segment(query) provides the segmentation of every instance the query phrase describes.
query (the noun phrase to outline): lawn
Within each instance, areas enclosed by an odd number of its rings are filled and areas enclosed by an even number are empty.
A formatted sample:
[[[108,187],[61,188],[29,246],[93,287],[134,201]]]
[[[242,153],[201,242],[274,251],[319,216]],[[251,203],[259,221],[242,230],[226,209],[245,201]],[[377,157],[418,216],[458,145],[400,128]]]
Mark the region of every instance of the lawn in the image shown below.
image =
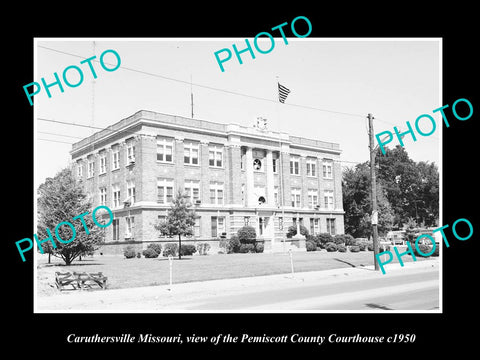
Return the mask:
[[[103,256],[97,255],[85,258],[81,261],[76,260],[69,266],[65,266],[61,260],[52,257],[51,265],[47,263],[47,256],[39,255],[37,266],[37,273],[38,295],[47,296],[58,292],[54,284],[55,271],[86,272],[101,272],[108,277],[108,288],[112,289],[169,284],[169,262],[167,258],[161,257],[152,259],[142,258],[126,259],[120,256]],[[202,256],[186,256],[179,260],[175,258],[172,266],[174,283],[255,276],[286,273],[291,272],[290,257],[288,253],[259,253],[257,254],[217,254]],[[327,252],[323,250],[314,252],[296,252],[292,253],[295,272],[315,271],[347,267],[368,266],[373,264],[373,252],[369,251],[354,253]],[[412,261],[410,256],[403,256],[403,262]],[[418,256],[416,260],[422,260]],[[396,258],[394,262],[398,262]]]

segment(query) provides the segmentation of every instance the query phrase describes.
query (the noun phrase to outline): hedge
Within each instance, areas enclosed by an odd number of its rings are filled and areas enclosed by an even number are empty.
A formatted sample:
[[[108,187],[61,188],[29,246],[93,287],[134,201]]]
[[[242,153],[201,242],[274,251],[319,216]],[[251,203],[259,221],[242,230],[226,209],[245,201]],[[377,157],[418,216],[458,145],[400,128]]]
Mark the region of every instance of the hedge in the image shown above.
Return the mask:
[[[255,245],[253,244],[241,244],[239,250],[240,253],[251,253],[255,252]]]
[[[143,256],[146,258],[156,258],[160,255],[152,248],[148,248],[143,251]]]
[[[347,247],[343,244],[338,244],[337,247],[337,251],[341,252],[345,252],[347,251]]]
[[[360,250],[360,246],[358,246],[354,245],[356,246],[351,246],[350,248],[350,252],[354,252],[353,253],[361,251]]]
[[[136,252],[134,247],[132,246],[128,246],[123,249],[123,250],[125,258],[130,259],[130,258],[134,258],[136,256]]]
[[[245,244],[255,244],[256,240],[256,232],[254,227],[250,226],[244,226],[237,231],[237,235],[240,242],[240,243]]]
[[[317,247],[314,241],[307,241],[306,244],[306,250],[309,251],[316,251],[317,249]]]
[[[190,245],[191,244],[187,245],[181,245],[180,250],[180,255],[183,256],[189,256],[194,254],[197,250],[194,245]]]
[[[333,252],[337,251],[337,246],[336,244],[332,242],[329,242],[325,244],[325,248],[327,251],[328,252]]]
[[[178,252],[178,244],[174,243],[168,243],[164,245],[163,255],[164,257],[173,256],[177,256]]]

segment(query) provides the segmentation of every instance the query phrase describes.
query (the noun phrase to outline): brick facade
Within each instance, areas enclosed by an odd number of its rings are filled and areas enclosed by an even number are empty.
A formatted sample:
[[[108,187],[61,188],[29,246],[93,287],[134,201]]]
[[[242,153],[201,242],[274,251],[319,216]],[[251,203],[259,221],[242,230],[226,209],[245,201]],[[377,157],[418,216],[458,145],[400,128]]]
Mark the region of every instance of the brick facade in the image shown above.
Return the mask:
[[[334,231],[338,234],[344,233],[341,179],[340,152],[338,144],[330,143],[231,124],[221,124],[143,111],[139,112],[73,145],[71,152],[74,172],[84,185],[95,206],[101,205],[101,190],[107,194],[105,204],[113,211],[119,227],[109,226],[106,232],[106,243],[170,241],[160,237],[154,226],[167,212],[169,205],[159,198],[166,199],[171,190],[166,188],[173,186],[173,194],[189,185],[198,187],[198,200],[193,202],[198,218],[195,236],[187,241],[217,241],[223,232],[230,236],[246,223],[257,228],[257,238],[264,240],[266,251],[283,239],[287,229],[298,217],[307,228],[311,229],[310,219],[319,219],[318,233],[332,230],[327,224],[327,219],[334,219]],[[317,195],[318,207],[309,206],[309,191]],[[130,201],[128,190],[134,185],[135,201],[126,207],[124,201]],[[333,205],[329,209],[324,197],[325,192],[333,195]],[[106,159],[106,172],[100,173],[100,159],[104,154]],[[332,163],[331,175],[323,176],[323,166]],[[307,175],[307,161],[314,166],[315,173]],[[118,148],[119,166],[114,169],[114,154]],[[163,161],[157,159],[157,152],[172,154],[168,159],[166,154]],[[119,203],[114,205],[114,190],[120,191]],[[294,170],[298,165],[298,174],[291,174],[291,159],[296,159],[293,165]],[[126,157],[134,145],[134,162]],[[89,160],[94,166],[93,176],[89,176],[88,166]],[[300,204],[292,201],[292,193],[299,194]],[[132,225],[129,233],[127,218],[133,218]],[[114,231],[119,237],[114,239]]]

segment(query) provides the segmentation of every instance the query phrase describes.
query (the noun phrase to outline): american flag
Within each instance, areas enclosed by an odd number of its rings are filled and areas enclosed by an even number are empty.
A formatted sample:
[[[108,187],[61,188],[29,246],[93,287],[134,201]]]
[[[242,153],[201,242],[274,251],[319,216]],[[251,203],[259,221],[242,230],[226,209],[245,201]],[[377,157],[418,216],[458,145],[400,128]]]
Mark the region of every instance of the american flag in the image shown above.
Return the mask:
[[[278,83],[279,101],[284,104],[287,97],[290,92],[290,90],[284,86],[279,83]]]

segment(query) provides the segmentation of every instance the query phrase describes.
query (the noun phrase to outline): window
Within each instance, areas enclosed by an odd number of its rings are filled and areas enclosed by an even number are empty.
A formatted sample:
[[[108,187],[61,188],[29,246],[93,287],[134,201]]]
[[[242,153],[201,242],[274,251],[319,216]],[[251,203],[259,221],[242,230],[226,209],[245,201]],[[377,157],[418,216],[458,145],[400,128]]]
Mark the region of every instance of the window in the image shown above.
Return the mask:
[[[100,168],[99,174],[105,174],[106,172],[106,162],[107,160],[106,153],[105,151],[101,151],[99,154]]]
[[[278,173],[278,169],[279,159],[277,158],[273,158],[272,161],[273,173]]]
[[[117,185],[112,185],[112,191],[113,207],[119,207],[120,205],[121,200],[120,199],[120,189],[119,185],[115,184]]]
[[[292,207],[301,207],[301,189],[299,188],[292,188],[291,193],[291,201]]]
[[[200,200],[200,182],[198,181],[191,180],[187,180],[185,181],[184,190],[185,192],[188,196],[192,204],[195,204],[196,200]]]
[[[134,233],[134,217],[132,216],[128,217],[126,217],[126,228],[125,237],[126,239],[130,239],[134,237],[133,235]]]
[[[327,218],[327,231],[330,235],[334,235],[336,234],[335,225],[335,218]]]
[[[315,235],[319,233],[320,232],[319,223],[319,219],[317,218],[310,218],[310,231],[311,235]]]
[[[196,217],[195,219],[195,223],[193,227],[193,233],[194,237],[200,237],[200,217]]]
[[[216,238],[217,237],[221,236],[225,231],[225,218],[223,217],[218,217],[214,216],[212,217],[211,218],[211,229],[212,237]]]
[[[106,206],[107,202],[107,189],[105,187],[101,187],[103,188],[100,188],[100,205],[105,206]]]
[[[78,162],[77,163],[77,176],[78,178],[82,178],[83,176],[83,165],[80,161]]]
[[[307,176],[317,177],[316,176],[316,159],[311,158],[307,158],[306,163],[307,172]]]
[[[274,198],[274,202],[275,206],[279,206],[280,205],[279,202],[279,189],[278,187],[274,187],[274,193],[273,191]]]
[[[253,167],[254,171],[263,171],[262,160],[257,158],[253,160]]]
[[[250,221],[250,217],[249,216],[245,216],[244,219],[244,226],[249,226]]]
[[[299,157],[297,156],[291,156],[290,159],[290,174],[299,175]]]
[[[172,202],[173,200],[173,192],[174,190],[173,179],[158,179],[157,184],[157,202],[161,204],[168,204]]]
[[[198,143],[186,142],[184,144],[184,162],[185,164],[198,165],[199,151],[199,147]]]
[[[127,181],[127,197],[128,197],[130,201],[130,206],[131,204],[132,206],[135,201],[135,185],[133,181]]]
[[[278,219],[279,221],[278,225],[279,223],[279,230],[283,230],[283,217],[279,217]]]
[[[246,203],[245,190],[245,184],[242,184],[241,187],[241,191],[242,203],[245,207]]]
[[[215,145],[211,145],[209,148],[209,166],[214,167],[222,167],[223,159],[223,146]]]
[[[93,156],[91,156],[88,158],[87,169],[87,177],[90,178],[94,176],[94,160]]]
[[[134,164],[135,160],[135,151],[134,140],[132,139],[126,141],[126,152],[127,162],[126,160],[127,165],[128,165],[133,162]]]
[[[222,205],[224,204],[223,185],[223,183],[217,182],[211,182],[210,185],[210,202],[211,204]]]
[[[167,138],[157,137],[157,161],[172,163],[173,163],[173,139],[169,138]]]
[[[114,145],[112,148],[112,170],[113,170],[119,169],[120,163],[119,165],[120,156],[119,151],[119,147],[118,145]]]
[[[324,190],[324,196],[325,208],[329,209],[333,209],[334,208],[333,195],[333,190]]]
[[[333,178],[332,173],[332,162],[324,162],[323,167],[323,177],[326,178],[332,179]]]
[[[118,219],[113,219],[112,225],[113,227],[113,241],[118,241],[119,239],[119,219],[117,218]]]
[[[309,208],[313,208],[317,206],[318,204],[318,191],[314,189],[309,189],[308,192],[308,206]]]

